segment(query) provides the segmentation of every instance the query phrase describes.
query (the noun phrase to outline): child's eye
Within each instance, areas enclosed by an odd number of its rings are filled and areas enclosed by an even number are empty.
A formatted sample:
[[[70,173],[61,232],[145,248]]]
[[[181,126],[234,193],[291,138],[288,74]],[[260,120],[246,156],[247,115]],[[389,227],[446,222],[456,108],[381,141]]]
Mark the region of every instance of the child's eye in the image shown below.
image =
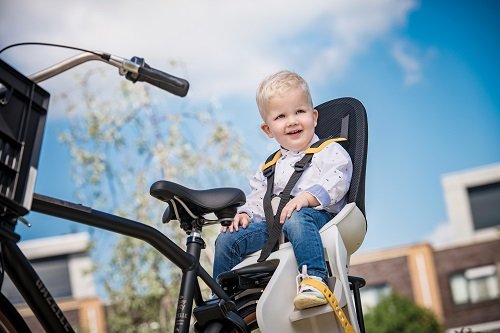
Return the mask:
[[[306,113],[306,111],[304,110],[297,110],[296,114],[297,112],[297,114]]]
[[[280,114],[282,115],[278,115],[275,119],[275,120],[279,119],[284,118],[284,115]]]

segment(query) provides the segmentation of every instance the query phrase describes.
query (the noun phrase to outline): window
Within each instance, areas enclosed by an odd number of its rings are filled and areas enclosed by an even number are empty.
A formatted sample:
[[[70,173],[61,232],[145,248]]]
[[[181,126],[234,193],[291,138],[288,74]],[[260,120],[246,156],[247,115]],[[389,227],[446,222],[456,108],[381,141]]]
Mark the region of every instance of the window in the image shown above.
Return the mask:
[[[391,292],[391,287],[386,284],[380,284],[382,285],[368,286],[360,289],[362,308],[366,310],[375,306],[384,298],[388,296]]]
[[[500,222],[500,205],[497,204],[500,202],[500,182],[493,183],[469,188],[468,191],[469,196],[474,228],[476,230],[499,226]]]
[[[54,298],[65,297],[69,297],[72,295],[69,272],[68,265],[68,259],[65,257],[57,257],[55,258],[45,258],[42,260],[35,260],[31,262],[34,268],[46,287]],[[2,293],[14,304],[24,303],[24,300],[11,281],[8,277],[6,273],[4,277],[5,279],[2,288]]]
[[[493,299],[497,299],[500,295],[499,289],[499,280],[497,272],[497,267],[494,265],[486,265],[488,266],[475,267],[456,274],[452,275],[450,279],[450,283],[453,301],[457,305],[477,303]]]

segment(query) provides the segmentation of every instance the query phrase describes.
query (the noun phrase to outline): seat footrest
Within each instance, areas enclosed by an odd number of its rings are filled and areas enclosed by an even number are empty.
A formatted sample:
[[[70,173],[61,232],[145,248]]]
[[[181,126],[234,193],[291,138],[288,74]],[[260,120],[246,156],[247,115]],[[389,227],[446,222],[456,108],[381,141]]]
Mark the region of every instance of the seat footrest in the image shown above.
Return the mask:
[[[315,307],[302,310],[293,310],[289,317],[290,321],[293,322],[317,316],[321,315],[326,313],[333,312],[332,308],[329,303],[324,305]],[[356,307],[358,319],[358,323],[360,320],[359,315],[362,316],[362,312],[359,291],[366,283],[364,279],[360,277],[352,276],[348,276],[348,279],[350,288],[353,292],[356,303]],[[335,283],[335,279],[331,279],[329,284],[331,285]],[[341,309],[345,309],[345,306]]]
[[[333,311],[331,306],[327,303],[327,304],[311,308],[300,310],[293,310],[290,314],[289,318],[291,322],[293,322],[313,317],[321,315],[327,313],[332,313]]]

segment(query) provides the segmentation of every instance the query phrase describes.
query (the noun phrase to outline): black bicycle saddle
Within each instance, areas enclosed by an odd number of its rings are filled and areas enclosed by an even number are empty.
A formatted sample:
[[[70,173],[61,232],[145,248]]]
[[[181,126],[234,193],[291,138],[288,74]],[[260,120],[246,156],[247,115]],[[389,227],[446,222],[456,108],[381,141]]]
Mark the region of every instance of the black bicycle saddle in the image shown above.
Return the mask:
[[[188,188],[173,182],[161,180],[152,184],[150,188],[150,194],[161,201],[168,202],[175,197],[183,201],[194,214],[199,215],[207,214],[208,213],[225,211],[229,208],[233,208],[233,209],[242,205],[246,202],[245,194],[240,189],[234,188],[218,188],[202,190],[196,190]]]

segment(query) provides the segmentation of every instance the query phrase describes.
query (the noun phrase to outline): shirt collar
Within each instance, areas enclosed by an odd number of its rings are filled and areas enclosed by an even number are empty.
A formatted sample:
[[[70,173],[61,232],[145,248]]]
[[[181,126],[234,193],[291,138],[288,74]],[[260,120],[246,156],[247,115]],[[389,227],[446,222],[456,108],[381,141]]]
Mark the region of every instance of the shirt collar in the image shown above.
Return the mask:
[[[295,156],[300,155],[304,153],[305,149],[297,152],[288,150],[282,147],[281,148],[281,152],[282,156],[289,155],[291,156]],[[314,134],[312,139],[306,149],[308,148],[314,143],[319,140],[319,137],[315,134]]]

